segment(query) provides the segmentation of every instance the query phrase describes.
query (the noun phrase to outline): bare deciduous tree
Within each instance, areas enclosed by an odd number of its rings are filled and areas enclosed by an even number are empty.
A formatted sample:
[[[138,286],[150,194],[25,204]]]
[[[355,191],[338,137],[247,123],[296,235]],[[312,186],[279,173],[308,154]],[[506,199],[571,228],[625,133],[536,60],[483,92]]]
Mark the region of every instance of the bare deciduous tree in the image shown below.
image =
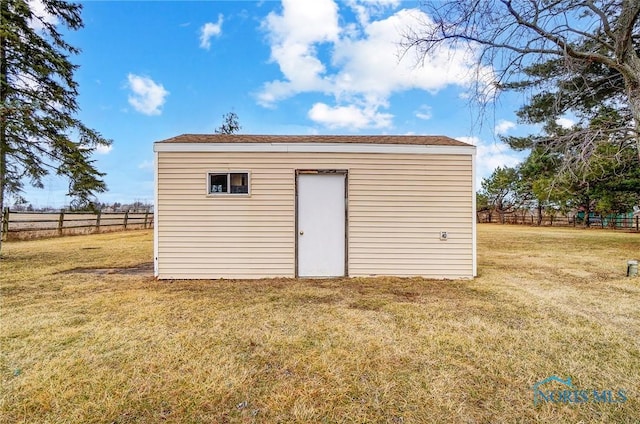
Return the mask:
[[[579,127],[563,140],[573,151],[586,156],[602,142],[610,142],[612,137],[634,147],[640,160],[640,43],[639,28],[640,0],[560,0],[554,1],[463,0],[442,2],[434,1],[425,3],[424,7],[429,17],[405,33],[405,47],[416,51],[423,59],[443,45],[464,45],[479,52],[479,66],[492,66],[495,71],[495,86],[498,90],[525,86],[534,87],[523,71],[537,63],[560,62],[563,72],[549,73],[546,77],[535,82],[535,88],[542,89],[556,85],[564,79],[573,79],[595,64],[610,72],[611,80],[618,79],[620,96],[616,100],[618,109],[629,113],[625,125],[594,125],[593,121]],[[585,90],[599,88],[588,84],[600,84],[602,80],[585,78]]]
[[[216,134],[234,134],[238,132],[242,129],[242,126],[240,125],[238,115],[234,112],[229,112],[223,116],[223,123],[215,131]]]

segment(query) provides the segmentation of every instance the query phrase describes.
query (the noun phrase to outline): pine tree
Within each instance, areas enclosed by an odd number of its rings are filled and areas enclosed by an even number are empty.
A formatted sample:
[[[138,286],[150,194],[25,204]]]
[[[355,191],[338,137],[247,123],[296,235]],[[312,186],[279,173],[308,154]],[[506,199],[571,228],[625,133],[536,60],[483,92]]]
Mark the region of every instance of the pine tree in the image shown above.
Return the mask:
[[[80,14],[81,5],[58,0],[41,0],[47,16],[38,16],[27,0],[0,0],[0,209],[4,206],[4,196],[10,194],[18,195],[23,191],[25,179],[34,187],[43,188],[43,178],[51,172],[69,179],[68,196],[72,197],[74,206],[91,205],[95,200],[95,193],[106,191],[106,186],[91,157],[97,146],[108,146],[111,142],[76,118],[79,107],[77,102],[78,86],[74,79],[74,72],[78,66],[71,63],[69,57],[79,53],[78,49],[65,42],[57,26],[62,25],[72,30],[79,30],[83,25]]]
[[[541,125],[542,130],[539,135],[527,137],[505,137],[504,141],[515,149],[539,148],[549,152],[555,152],[561,154],[564,160],[562,170],[578,174],[589,168],[591,161],[606,153],[617,155],[626,150],[636,151],[638,136],[635,131],[635,123],[632,112],[626,99],[623,77],[618,71],[596,62],[588,62],[568,68],[561,59],[554,59],[526,67],[522,72],[526,77],[523,81],[513,84],[506,84],[505,88],[525,92],[533,90],[538,92],[529,98],[527,103],[516,112],[521,122],[529,124]],[[559,126],[558,121],[569,115],[573,122],[570,128]],[[616,148],[599,148],[603,146],[615,146]],[[639,165],[637,155],[635,162]]]

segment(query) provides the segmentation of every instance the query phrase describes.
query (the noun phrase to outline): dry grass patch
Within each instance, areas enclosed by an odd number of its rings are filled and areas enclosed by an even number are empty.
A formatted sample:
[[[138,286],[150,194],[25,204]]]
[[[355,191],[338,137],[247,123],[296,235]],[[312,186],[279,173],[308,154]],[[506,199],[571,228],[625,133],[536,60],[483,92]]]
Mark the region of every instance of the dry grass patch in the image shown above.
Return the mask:
[[[480,277],[473,281],[439,281],[391,278],[312,280],[279,279],[254,281],[187,281],[155,282],[151,277],[108,274],[61,273],[74,268],[104,268],[133,266],[151,260],[151,231],[142,231],[5,244],[2,264],[0,422],[381,422],[398,423],[421,422],[640,422],[640,279],[624,278],[625,259],[640,255],[640,235],[600,231],[492,226],[479,226]],[[533,404],[533,384],[551,375],[571,378],[578,389],[627,389],[626,403]]]

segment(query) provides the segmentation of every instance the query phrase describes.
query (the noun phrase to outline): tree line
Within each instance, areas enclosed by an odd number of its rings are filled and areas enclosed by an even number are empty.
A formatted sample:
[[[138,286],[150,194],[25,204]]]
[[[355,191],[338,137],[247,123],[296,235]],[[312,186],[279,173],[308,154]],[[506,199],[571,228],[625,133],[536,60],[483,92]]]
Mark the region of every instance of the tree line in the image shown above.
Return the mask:
[[[486,212],[490,218],[495,214],[500,222],[505,222],[506,216],[518,213],[530,213],[536,217],[536,223],[540,225],[545,216],[583,214],[582,224],[590,226],[589,216],[615,216],[638,211],[640,203],[640,169],[633,159],[628,160],[602,159],[592,163],[588,170],[582,175],[558,172],[559,159],[533,151],[521,164],[515,167],[499,167],[488,177],[483,179],[480,189],[476,195],[477,212]]]
[[[11,212],[58,212],[62,209],[65,211],[76,212],[94,212],[98,211],[109,212],[146,211],[154,211],[153,203],[145,202],[137,200],[131,203],[126,203],[116,202],[110,203],[97,201],[90,207],[78,207],[70,204],[62,208],[57,208],[49,206],[37,207],[30,203],[17,203],[10,207]]]

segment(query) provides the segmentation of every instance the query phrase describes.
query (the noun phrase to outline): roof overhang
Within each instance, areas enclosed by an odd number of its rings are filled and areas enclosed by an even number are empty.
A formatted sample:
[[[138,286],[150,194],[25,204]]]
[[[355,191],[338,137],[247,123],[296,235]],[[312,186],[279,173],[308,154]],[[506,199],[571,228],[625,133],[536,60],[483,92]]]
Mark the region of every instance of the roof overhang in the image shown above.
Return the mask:
[[[339,143],[171,143],[155,142],[154,147],[154,152],[190,152],[194,153],[217,152],[272,152],[283,153],[368,153],[411,154],[460,155],[475,155],[476,147],[472,145],[464,146],[400,144]]]

